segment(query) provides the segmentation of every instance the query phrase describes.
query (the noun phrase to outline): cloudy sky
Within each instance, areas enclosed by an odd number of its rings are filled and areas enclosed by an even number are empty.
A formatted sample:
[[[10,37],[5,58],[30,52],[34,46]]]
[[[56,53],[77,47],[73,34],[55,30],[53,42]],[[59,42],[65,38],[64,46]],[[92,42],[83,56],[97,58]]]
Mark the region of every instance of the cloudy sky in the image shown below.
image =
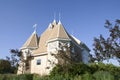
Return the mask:
[[[12,49],[19,49],[24,43],[34,30],[33,26],[34,24],[38,24],[37,28],[37,32],[39,36],[48,26],[54,19],[55,18],[57,22],[59,19],[59,12],[60,14],[60,19],[65,28],[68,32],[76,37],[85,43],[91,50],[92,53],[93,51],[92,52],[93,45],[92,47],[94,37],[98,37],[101,33],[105,37],[109,36],[107,31],[104,27],[105,20],[107,19],[113,22],[117,19],[120,19],[120,0],[0,0],[0,58],[5,58],[5,56],[10,56],[9,50]]]

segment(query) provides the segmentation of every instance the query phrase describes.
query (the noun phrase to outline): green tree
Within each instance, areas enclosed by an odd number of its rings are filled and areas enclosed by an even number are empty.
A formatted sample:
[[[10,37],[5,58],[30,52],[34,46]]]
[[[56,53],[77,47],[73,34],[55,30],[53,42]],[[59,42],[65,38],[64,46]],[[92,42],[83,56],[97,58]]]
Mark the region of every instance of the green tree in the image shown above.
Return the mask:
[[[8,60],[0,59],[0,74],[11,73],[11,65],[9,61]]]
[[[17,49],[12,49],[10,50],[11,56],[12,57],[6,57],[11,63],[12,66],[17,66],[19,61],[22,56],[22,51],[20,51]]]
[[[26,59],[25,60],[25,56],[24,56],[22,51],[17,49],[11,49],[10,52],[12,55],[11,54],[12,58],[12,61],[10,61],[14,64],[12,65],[17,65],[18,68],[18,66],[22,68],[22,72],[21,70],[22,73],[27,73],[27,69],[29,66],[29,60],[32,59],[32,55],[31,57],[30,52],[29,50],[25,52],[27,53],[25,54],[30,54],[26,56],[28,58]],[[18,64],[19,61],[19,66]]]
[[[108,29],[109,33],[109,36],[106,38],[105,38],[101,35],[100,34],[99,38],[94,37],[96,38],[94,38],[94,42],[93,47],[94,45],[93,51],[94,49],[95,55],[94,60],[98,60],[96,61],[101,62],[104,60],[110,60],[108,59],[115,57],[120,63],[120,26],[119,28],[120,24],[120,20],[117,19],[114,24],[112,23],[108,20],[106,20],[105,24],[105,28]]]
[[[77,53],[73,53],[72,50],[72,46],[70,46],[70,44],[74,45],[72,43],[68,42],[60,42],[59,44],[59,48],[56,48],[56,51],[51,54],[58,60],[58,63],[56,63],[62,66],[70,64],[78,63],[82,61],[81,59],[81,55]]]

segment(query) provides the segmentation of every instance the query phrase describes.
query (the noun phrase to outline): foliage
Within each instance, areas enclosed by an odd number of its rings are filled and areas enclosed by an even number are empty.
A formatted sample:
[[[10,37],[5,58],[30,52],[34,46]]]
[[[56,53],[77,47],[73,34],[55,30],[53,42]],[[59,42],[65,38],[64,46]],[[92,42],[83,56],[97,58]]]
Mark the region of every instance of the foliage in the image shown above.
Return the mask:
[[[11,65],[9,61],[1,59],[0,62],[0,74],[9,73],[11,73]]]
[[[88,73],[86,73],[82,75],[82,80],[94,80],[94,76],[93,78],[92,74]]]
[[[110,77],[114,77],[116,79],[114,80],[118,80],[120,78],[119,73],[120,75],[120,67],[115,66],[111,64],[97,63],[92,63],[88,65],[86,64],[80,63],[78,64],[73,64],[62,67],[63,66],[58,65],[55,67],[53,69],[50,74],[51,77],[53,77],[57,75],[63,75],[63,76],[67,75],[71,78],[75,77],[73,78],[76,80],[78,79],[79,80],[97,80],[94,75],[97,74],[98,74],[98,78],[99,76],[99,72],[100,74],[102,70],[103,74],[105,72],[104,76],[105,75],[108,77],[106,78],[104,79],[108,80],[109,80]],[[100,78],[102,79],[105,80],[103,79],[105,78]],[[78,78],[79,76],[79,79]]]
[[[77,64],[72,64],[70,68],[69,69],[69,73],[72,75],[79,75],[87,73],[91,72],[90,71],[90,67],[83,63],[75,63]]]
[[[12,66],[18,66],[18,63],[22,56],[22,51],[20,49],[20,51],[17,49],[11,49],[10,51],[11,55],[11,59],[10,57],[6,57],[11,63]]]
[[[6,56],[6,61],[8,61],[10,63],[11,67],[11,73],[15,73],[16,74],[17,73],[18,63],[20,59],[20,57],[22,54],[22,52],[17,49],[15,50],[16,49],[12,49],[10,50],[11,56],[10,57]]]
[[[80,64],[69,64],[64,66],[64,67],[60,65],[56,65],[56,67],[54,67],[50,74],[50,75],[45,76],[41,76],[37,74],[24,74],[18,75],[12,74],[14,75],[10,74],[4,74],[0,75],[0,80],[120,80],[120,67],[117,67],[111,64],[95,63],[90,64],[86,65],[88,64],[78,63]]]
[[[113,74],[112,76],[109,72],[103,71],[99,71],[93,74],[93,75],[95,79],[96,80],[115,80]]]
[[[0,80],[33,80],[33,74],[26,74],[20,75],[8,74],[3,74],[5,75],[0,75]]]
[[[116,75],[120,74],[120,67],[114,66],[113,64],[109,64],[99,63],[95,64],[97,63],[91,63],[90,65],[89,63],[89,67],[92,68],[90,70],[92,74],[98,71],[105,71],[109,72],[114,75]]]
[[[11,57],[6,56],[6,60],[9,61],[10,65],[11,63],[11,73],[15,73],[16,74],[17,73],[18,61],[20,61],[16,59],[14,55],[11,55]]]
[[[95,58],[91,58],[93,59],[90,61],[98,60],[96,61],[100,62],[107,59],[108,60],[111,58],[116,57],[118,60],[119,62],[120,56],[120,26],[119,28],[120,24],[120,20],[116,20],[114,25],[112,25],[112,23],[110,21],[106,20],[105,26],[108,30],[109,32],[109,36],[106,38],[105,38],[101,35],[100,34],[99,38],[96,38],[95,36],[94,41],[94,45],[93,43],[94,48],[93,49],[95,53]]]
[[[59,74],[63,75],[67,73],[69,75],[73,76],[82,74],[87,73],[91,72],[90,71],[89,65],[88,67],[86,64],[82,63],[74,63],[76,64],[72,64],[64,65],[65,66],[58,65],[55,67],[53,69],[50,74],[51,76],[55,76],[53,75]]]
[[[22,71],[20,72],[24,73],[27,73],[27,70],[29,66],[27,65],[29,65],[29,61],[31,58],[30,51],[29,50],[24,52],[27,54],[26,57],[21,50],[16,49],[12,49],[10,50],[12,58],[11,62],[15,65],[16,63],[16,66],[14,67],[18,68],[18,61],[19,63],[19,67],[22,67]],[[28,55],[28,54],[29,54],[30,55]]]
[[[76,75],[78,76],[75,76],[73,80],[82,80],[82,76],[80,75]],[[72,80],[72,79],[71,78],[71,80]]]
[[[12,49],[11,48],[10,53],[13,53],[14,57],[15,56],[21,57],[22,55],[22,51],[20,51],[17,49]]]

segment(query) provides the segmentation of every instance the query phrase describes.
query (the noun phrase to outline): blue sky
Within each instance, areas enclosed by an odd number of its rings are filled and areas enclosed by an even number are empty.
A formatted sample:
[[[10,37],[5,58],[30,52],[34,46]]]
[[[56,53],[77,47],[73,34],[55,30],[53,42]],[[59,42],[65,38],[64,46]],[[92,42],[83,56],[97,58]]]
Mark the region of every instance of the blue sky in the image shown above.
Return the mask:
[[[72,34],[79,39],[88,45],[88,46],[92,51],[93,45],[92,47],[94,37],[98,37],[101,34],[106,37],[108,34],[107,30],[104,27],[105,20],[107,19],[113,22],[116,20],[114,19],[120,19],[120,0],[0,0],[0,58],[5,58],[5,56],[9,56],[10,55],[9,50],[13,48],[14,49],[19,49],[24,43],[34,30],[32,26],[35,24],[38,24],[37,29],[38,35],[39,35],[48,27],[49,23],[53,21],[54,17],[54,13],[56,13],[56,19],[58,22],[59,18],[59,12],[61,15],[61,21],[64,26],[69,33]]]

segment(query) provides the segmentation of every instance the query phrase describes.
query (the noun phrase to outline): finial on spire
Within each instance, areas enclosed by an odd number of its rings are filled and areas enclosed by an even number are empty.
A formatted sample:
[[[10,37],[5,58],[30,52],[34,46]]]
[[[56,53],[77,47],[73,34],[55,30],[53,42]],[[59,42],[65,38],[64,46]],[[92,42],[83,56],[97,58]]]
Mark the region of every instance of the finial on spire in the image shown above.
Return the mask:
[[[61,21],[59,20],[58,24],[61,24]]]
[[[54,11],[54,18],[53,23],[56,23],[56,13]]]
[[[54,19],[53,23],[56,23],[56,20]]]
[[[59,23],[61,19],[61,15],[59,11]]]
[[[33,25],[34,31],[35,32],[36,32],[37,24],[35,24]]]
[[[54,20],[56,20],[56,13],[54,11]]]
[[[58,24],[61,24],[61,14],[59,12],[59,20]]]

